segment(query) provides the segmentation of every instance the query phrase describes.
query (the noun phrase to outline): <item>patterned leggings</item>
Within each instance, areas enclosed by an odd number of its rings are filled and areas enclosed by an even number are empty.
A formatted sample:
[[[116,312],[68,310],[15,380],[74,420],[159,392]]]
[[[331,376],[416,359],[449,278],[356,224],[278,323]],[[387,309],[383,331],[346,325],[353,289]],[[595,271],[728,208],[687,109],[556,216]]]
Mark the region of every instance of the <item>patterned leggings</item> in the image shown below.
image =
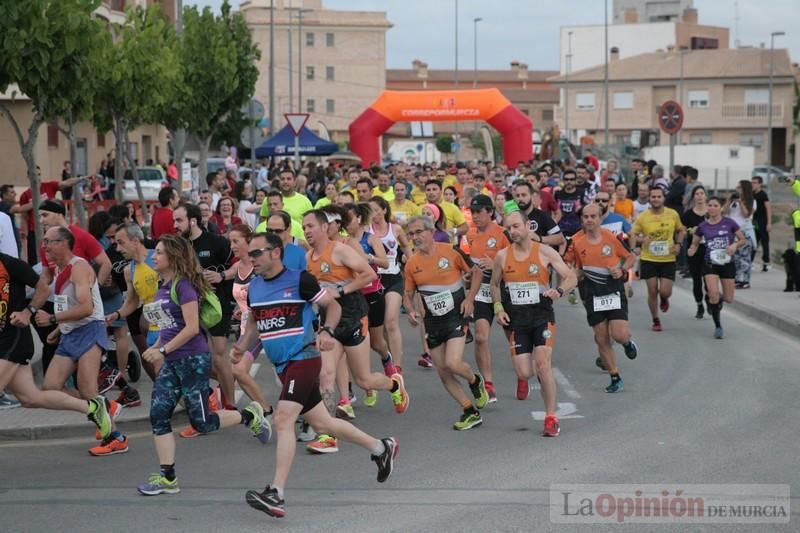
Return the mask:
[[[209,353],[203,353],[163,363],[154,384],[150,414],[153,435],[164,435],[172,432],[171,419],[174,410],[182,395],[185,399],[191,426],[200,433],[209,433],[219,429],[220,423],[218,415],[209,411],[208,403],[209,385],[209,375],[211,367],[211,357]]]
[[[750,279],[752,267],[752,253],[755,248],[755,244],[752,237],[749,233],[745,233],[745,237],[747,244],[737,249],[734,259],[736,268],[735,281],[738,283],[750,283]]]

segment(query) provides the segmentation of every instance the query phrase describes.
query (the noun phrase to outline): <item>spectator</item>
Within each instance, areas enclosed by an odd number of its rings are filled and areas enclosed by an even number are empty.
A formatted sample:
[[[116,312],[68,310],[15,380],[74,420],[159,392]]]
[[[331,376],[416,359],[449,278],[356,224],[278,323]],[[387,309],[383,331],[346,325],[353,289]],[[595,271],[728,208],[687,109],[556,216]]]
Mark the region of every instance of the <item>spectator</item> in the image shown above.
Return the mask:
[[[218,202],[215,214],[210,218],[216,227],[218,236],[227,236],[234,226],[242,224],[241,218],[235,214],[237,210],[234,199],[228,197],[224,197]]]
[[[666,206],[674,210],[680,214],[684,212],[683,201],[686,190],[686,181],[684,175],[683,169],[688,167],[675,166],[673,169],[673,179],[671,184],[668,188],[668,192],[665,201]]]
[[[755,233],[753,225],[753,216],[757,205],[753,195],[752,182],[743,179],[738,185],[735,192],[730,195],[724,210],[729,217],[734,220],[741,229],[745,237],[747,244],[738,248],[734,257],[736,269],[736,289],[749,289],[752,266],[752,251],[755,247]]]
[[[255,228],[257,224],[258,212],[260,209],[260,204],[253,204],[253,190],[252,183],[248,178],[237,183],[235,189],[235,198],[239,205],[238,215],[241,220],[251,228],[251,230]]]
[[[13,185],[7,185],[0,186],[0,212],[5,213],[9,218],[14,239],[17,244],[17,254],[13,257],[19,257],[19,253],[21,250],[21,240],[18,228],[16,224],[16,216],[12,212],[12,208],[16,203],[16,191]]]
[[[614,203],[614,212],[625,218],[627,222],[631,223],[633,219],[634,209],[634,202],[628,198],[628,194],[627,185],[623,182],[616,184],[615,191],[616,200]]]
[[[178,193],[173,187],[164,187],[159,192],[158,199],[160,206],[153,214],[151,225],[151,236],[153,240],[157,240],[164,234],[174,233],[174,227],[173,212],[180,202],[180,198]]]
[[[201,230],[217,235],[217,227],[211,220],[213,213],[211,209],[210,204],[206,202],[201,200],[197,205],[200,210],[201,216]]]
[[[762,271],[765,272],[769,270],[770,256],[770,233],[772,229],[772,212],[771,203],[767,194],[763,187],[763,179],[759,176],[753,176],[752,181],[753,192],[756,203],[756,208],[754,216],[754,220],[756,244],[752,252],[754,258],[759,244],[762,248]]]
[[[71,161],[64,161],[61,176],[61,182],[65,181],[73,177],[72,174]],[[62,196],[64,200],[71,200],[73,191],[71,187],[66,189],[62,190]]]

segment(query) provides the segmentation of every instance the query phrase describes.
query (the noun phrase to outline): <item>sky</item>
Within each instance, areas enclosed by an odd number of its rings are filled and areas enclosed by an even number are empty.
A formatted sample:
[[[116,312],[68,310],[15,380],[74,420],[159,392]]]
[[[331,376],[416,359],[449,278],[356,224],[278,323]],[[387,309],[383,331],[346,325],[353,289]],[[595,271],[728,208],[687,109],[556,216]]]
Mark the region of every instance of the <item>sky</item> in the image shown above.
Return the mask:
[[[478,25],[478,69],[509,69],[511,61],[517,60],[528,64],[530,70],[559,70],[559,31],[561,26],[604,24],[603,2],[599,0],[570,0],[569,4],[554,0],[459,0],[459,69],[472,70],[474,59],[474,17],[484,18]],[[422,59],[433,69],[450,69],[454,68],[455,0],[322,0],[327,9],[385,11],[393,27],[387,32],[387,67],[410,69],[413,59]],[[742,45],[759,46],[762,41],[769,47],[770,32],[785,31],[786,35],[775,39],[775,48],[788,48],[793,62],[800,62],[800,30],[792,28],[791,23],[800,19],[800,0],[738,0],[739,21],[738,38]],[[694,7],[699,10],[699,23],[730,28],[730,46],[734,46],[735,32],[734,0],[694,0]],[[185,0],[185,4],[218,7],[223,0]],[[608,0],[610,23],[613,0]],[[233,7],[237,8],[241,0],[230,0]]]

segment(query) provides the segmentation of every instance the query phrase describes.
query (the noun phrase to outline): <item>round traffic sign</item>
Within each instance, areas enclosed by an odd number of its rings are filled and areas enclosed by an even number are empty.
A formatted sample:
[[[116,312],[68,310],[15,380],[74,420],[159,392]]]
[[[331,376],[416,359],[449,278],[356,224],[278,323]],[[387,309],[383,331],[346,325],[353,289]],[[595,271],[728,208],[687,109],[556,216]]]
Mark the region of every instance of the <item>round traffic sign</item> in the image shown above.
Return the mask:
[[[660,128],[666,133],[672,135],[677,133],[682,127],[684,116],[683,111],[679,103],[670,100],[663,103],[659,109],[658,119]]]

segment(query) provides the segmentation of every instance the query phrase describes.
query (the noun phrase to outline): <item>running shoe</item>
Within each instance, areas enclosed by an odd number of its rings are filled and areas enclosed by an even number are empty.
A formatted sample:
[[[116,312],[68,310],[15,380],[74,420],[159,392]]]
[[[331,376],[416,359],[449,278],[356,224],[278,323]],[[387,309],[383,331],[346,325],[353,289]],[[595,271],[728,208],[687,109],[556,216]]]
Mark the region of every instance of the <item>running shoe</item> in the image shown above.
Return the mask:
[[[113,400],[106,400],[105,398],[101,397],[105,400],[108,413],[111,420],[111,425],[113,428],[113,422],[117,420],[121,413],[123,408],[121,404]],[[101,431],[98,429],[95,434],[95,440],[102,440],[104,437],[101,435]],[[110,434],[111,427],[109,431]]]
[[[770,269],[769,264],[763,264],[762,267],[762,272],[768,272]]]
[[[371,460],[376,463],[378,468],[377,481],[381,483],[385,482],[392,473],[394,461],[399,451],[399,442],[395,437],[381,439],[385,449],[383,453],[379,455],[371,455]]]
[[[222,393],[220,387],[212,388],[209,397],[208,402],[209,412],[216,412],[221,410],[223,404],[222,399]]]
[[[517,379],[517,383],[516,398],[519,400],[526,400],[529,394],[530,387],[528,380]]]
[[[636,358],[638,354],[638,348],[634,341],[631,338],[628,342],[622,345],[626,356],[628,359],[632,360]]]
[[[546,415],[544,422],[543,436],[548,437],[557,437],[560,433],[560,427],[558,419],[555,415]]]
[[[17,408],[21,406],[20,402],[15,399],[4,393],[0,393],[0,410],[7,410]]]
[[[128,452],[128,438],[122,435],[121,438],[109,437],[101,442],[101,444],[88,450],[91,456],[105,456],[124,453]]]
[[[265,513],[272,517],[281,518],[285,516],[285,501],[279,497],[277,489],[271,488],[268,484],[262,493],[252,490],[246,492],[246,501],[249,506]]]
[[[102,394],[113,388],[116,383],[122,375],[117,369],[111,366],[107,366],[100,371],[98,375],[98,388],[99,394]]]
[[[616,376],[612,376],[610,385],[605,388],[607,393],[615,393],[623,391],[623,379],[618,375]]]
[[[469,387],[475,400],[476,408],[481,409],[487,405],[489,399],[484,380],[480,373],[476,374],[474,383],[470,384]]]
[[[97,427],[96,437],[99,435],[98,439],[106,439],[110,436],[112,429],[112,419],[109,413],[109,409],[110,405],[107,399],[99,395],[88,400],[87,419],[94,423]]]
[[[651,328],[653,332],[662,332],[663,330],[662,326],[659,319],[654,317]]]
[[[242,411],[252,413],[253,418],[248,426],[253,434],[262,444],[266,444],[270,440],[272,433],[272,428],[270,422],[264,414],[263,408],[258,402],[252,401]]]
[[[393,362],[394,361],[390,353],[386,360],[381,360],[383,368],[384,373],[387,377],[391,377],[393,374],[397,373],[394,366]]]
[[[139,394],[137,390],[131,388],[126,392],[124,389],[117,398],[116,402],[124,408],[132,408],[136,407],[141,406],[142,402]]]
[[[488,403],[495,403],[497,402],[497,398],[495,389],[492,382],[486,381],[485,385],[489,399],[488,398]]]
[[[418,366],[425,368],[433,368],[433,363],[432,359],[428,353],[424,353],[420,355],[418,362]]]
[[[598,357],[597,357],[595,361],[596,366],[605,372],[608,372],[608,368],[602,358]]]
[[[375,407],[378,398],[377,391],[373,390],[368,390],[365,394],[363,402],[365,406],[370,407]]]
[[[356,420],[356,415],[352,406],[350,402],[342,398],[337,406],[335,414],[337,418],[348,420]]]
[[[348,398],[349,403],[353,404],[357,401],[357,397],[352,388],[352,384],[351,382],[350,386]]]
[[[171,481],[169,481],[166,477],[159,473],[157,474],[152,474],[149,479],[148,482],[141,485],[137,489],[140,494],[147,496],[153,496],[163,494],[176,494],[180,492],[177,478]]]
[[[578,300],[577,294],[576,293],[574,289],[569,292],[568,297],[568,302],[573,305],[577,304]]]
[[[714,331],[714,338],[717,339],[723,339],[724,335],[724,331],[722,327],[716,327]]]
[[[306,449],[309,453],[318,454],[326,454],[339,452],[337,438],[324,434],[318,436],[317,440],[309,444]]]
[[[317,437],[316,433],[307,422],[303,421],[301,424],[297,439],[298,442],[310,442],[314,441]]]
[[[704,307],[702,303],[698,303],[700,304],[697,304],[697,312],[695,316],[696,319],[703,319],[704,315]]]
[[[198,437],[204,435],[193,428],[193,427],[190,426],[179,432],[179,436],[183,438],[193,438]]]
[[[397,390],[391,393],[392,401],[396,412],[401,414],[406,412],[410,403],[410,399],[404,384],[404,378],[399,374],[395,374],[390,378],[399,385],[398,386]]]
[[[664,313],[668,312],[669,308],[670,308],[669,299],[667,298],[661,297],[660,300],[660,310]]]
[[[467,413],[465,412],[460,418],[453,426],[454,429],[460,431],[465,431],[482,424],[482,418],[479,412],[475,412]]]

